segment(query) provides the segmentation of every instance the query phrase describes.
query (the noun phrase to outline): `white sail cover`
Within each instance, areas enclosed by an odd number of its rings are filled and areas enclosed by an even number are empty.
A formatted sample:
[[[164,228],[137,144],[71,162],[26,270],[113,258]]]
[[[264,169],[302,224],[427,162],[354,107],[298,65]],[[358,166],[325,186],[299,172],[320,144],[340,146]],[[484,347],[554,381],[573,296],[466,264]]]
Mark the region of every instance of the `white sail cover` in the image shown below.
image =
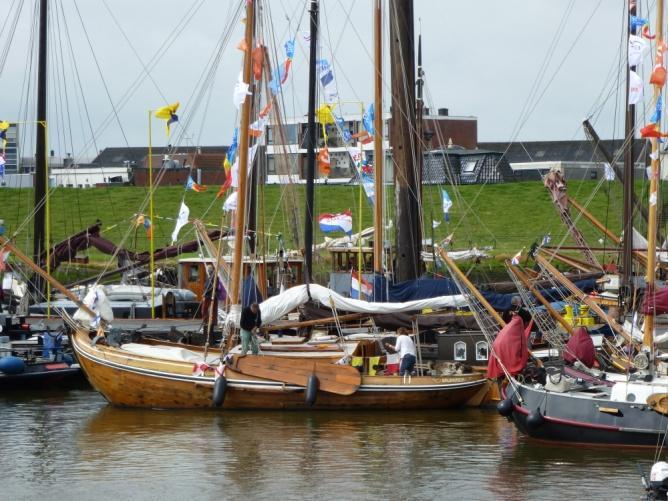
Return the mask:
[[[338,310],[342,310],[347,312],[374,313],[393,313],[413,311],[417,311],[427,308],[439,309],[464,307],[468,306],[462,295],[443,296],[434,298],[397,303],[371,302],[347,298],[321,285],[311,284],[309,287],[312,299],[328,309],[333,306]],[[270,298],[259,304],[263,323],[275,321],[309,300],[306,284],[293,287],[278,295]],[[227,317],[238,325],[238,312],[232,313]]]
[[[89,290],[82,302],[95,313],[95,318],[81,308],[76,311],[73,318],[85,325],[89,325],[93,328],[97,328],[100,324],[101,319],[108,323],[113,322],[113,312],[106,293],[105,287],[101,285],[97,285]]]

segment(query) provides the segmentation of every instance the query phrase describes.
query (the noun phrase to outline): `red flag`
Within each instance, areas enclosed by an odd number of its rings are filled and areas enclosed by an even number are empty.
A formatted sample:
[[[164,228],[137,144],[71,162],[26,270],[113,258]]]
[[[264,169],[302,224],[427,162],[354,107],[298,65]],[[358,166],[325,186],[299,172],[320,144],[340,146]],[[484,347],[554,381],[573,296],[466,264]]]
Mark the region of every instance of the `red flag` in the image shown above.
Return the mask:
[[[350,136],[354,139],[359,139],[362,143],[363,144],[368,144],[372,142],[373,142],[373,136],[369,134],[369,132],[365,130]]]

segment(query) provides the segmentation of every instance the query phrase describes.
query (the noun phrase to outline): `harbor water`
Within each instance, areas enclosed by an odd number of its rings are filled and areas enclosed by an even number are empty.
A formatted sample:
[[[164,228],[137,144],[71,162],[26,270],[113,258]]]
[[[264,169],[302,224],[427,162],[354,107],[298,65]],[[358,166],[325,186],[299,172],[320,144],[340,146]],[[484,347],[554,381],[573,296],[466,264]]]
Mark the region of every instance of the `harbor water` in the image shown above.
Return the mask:
[[[647,471],[655,456],[655,450],[624,450],[547,444],[533,441],[517,433],[513,426],[493,410],[471,409],[425,412],[290,412],[153,411],[114,408],[92,389],[83,387],[66,391],[18,392],[0,395],[1,467],[0,499],[116,500],[227,499],[492,499],[497,500],[642,499],[644,495],[636,465],[641,462]]]

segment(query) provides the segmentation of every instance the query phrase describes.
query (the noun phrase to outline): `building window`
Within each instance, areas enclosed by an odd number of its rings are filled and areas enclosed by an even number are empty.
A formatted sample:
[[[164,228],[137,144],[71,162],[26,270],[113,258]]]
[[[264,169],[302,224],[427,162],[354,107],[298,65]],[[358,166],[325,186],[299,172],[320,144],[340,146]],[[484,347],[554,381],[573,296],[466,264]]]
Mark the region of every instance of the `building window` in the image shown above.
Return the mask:
[[[267,174],[270,175],[275,175],[276,173],[276,160],[273,155],[271,156],[267,156]]]
[[[467,358],[467,347],[465,342],[461,341],[457,341],[454,345],[454,361],[465,361]]]
[[[298,143],[298,124],[289,124],[284,127],[285,137],[286,144],[290,145]]]
[[[274,126],[267,126],[266,137],[266,141],[268,145],[274,144]]]
[[[468,160],[463,162],[462,163],[462,173],[473,173],[475,170],[477,162],[476,160]]]
[[[476,360],[479,361],[487,361],[488,359],[488,343],[485,341],[480,341],[476,342]]]

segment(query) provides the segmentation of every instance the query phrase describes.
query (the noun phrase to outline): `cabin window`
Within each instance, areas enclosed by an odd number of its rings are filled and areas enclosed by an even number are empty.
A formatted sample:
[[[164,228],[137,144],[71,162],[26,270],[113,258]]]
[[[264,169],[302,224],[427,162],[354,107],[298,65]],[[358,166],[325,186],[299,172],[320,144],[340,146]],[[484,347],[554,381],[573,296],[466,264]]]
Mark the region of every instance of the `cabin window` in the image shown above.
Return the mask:
[[[488,343],[485,341],[480,341],[476,342],[476,360],[479,361],[487,361],[488,359]]]
[[[465,342],[461,341],[457,341],[454,345],[454,361],[465,361],[467,358],[467,346]]]
[[[189,266],[188,277],[188,281],[191,282],[198,282],[199,280],[199,267],[197,264],[193,264]]]

